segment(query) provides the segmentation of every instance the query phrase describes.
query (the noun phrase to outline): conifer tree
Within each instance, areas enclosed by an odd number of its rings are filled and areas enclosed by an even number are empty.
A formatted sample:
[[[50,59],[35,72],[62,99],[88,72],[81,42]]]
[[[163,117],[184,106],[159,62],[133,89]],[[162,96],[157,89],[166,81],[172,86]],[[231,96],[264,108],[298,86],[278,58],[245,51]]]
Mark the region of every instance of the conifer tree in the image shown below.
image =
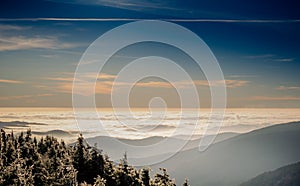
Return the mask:
[[[141,178],[143,185],[144,186],[150,186],[150,180],[149,169],[142,169],[141,172]]]
[[[183,186],[190,186],[188,180],[189,179],[185,179],[184,184],[183,182]]]
[[[166,169],[162,168],[160,168],[160,171],[162,171],[162,174],[158,173],[155,176],[155,178],[153,182],[152,183],[153,186],[176,186],[175,181],[170,179],[169,175],[168,174]]]
[[[1,128],[0,145],[0,185],[33,185],[37,186],[50,185],[69,185],[76,186],[80,185],[119,186],[158,186],[162,185],[169,186],[175,186],[175,182],[168,176],[166,169],[161,169],[162,174],[156,174],[153,180],[151,178],[149,169],[138,170],[128,164],[126,152],[118,165],[111,161],[107,155],[102,155],[102,151],[92,147],[85,143],[81,134],[73,147],[66,145],[63,141],[59,142],[56,138],[47,136],[38,140],[32,137],[31,130],[27,131],[25,137],[23,133],[16,135],[12,133],[8,134]],[[187,180],[183,185],[188,185]]]
[[[102,177],[98,175],[96,179],[95,178],[95,182],[93,186],[106,186],[106,180],[104,178],[100,178]]]

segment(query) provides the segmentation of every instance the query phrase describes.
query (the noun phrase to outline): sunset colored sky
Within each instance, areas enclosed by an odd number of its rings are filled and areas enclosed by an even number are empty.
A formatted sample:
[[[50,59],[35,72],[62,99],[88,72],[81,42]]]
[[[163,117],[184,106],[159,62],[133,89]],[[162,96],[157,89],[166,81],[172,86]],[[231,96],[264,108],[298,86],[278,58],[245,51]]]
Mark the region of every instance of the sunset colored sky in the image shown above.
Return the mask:
[[[183,1],[175,0],[155,1],[143,0],[138,1],[130,0],[111,1],[107,0],[69,0],[65,1],[53,0],[44,1],[40,0],[5,0],[1,2],[0,13],[0,107],[72,107],[72,84],[74,73],[82,55],[88,46],[102,34],[122,24],[140,20],[160,20],[173,22],[189,29],[203,39],[213,52],[218,61],[226,79],[228,107],[270,107],[287,108],[300,107],[300,18],[299,5],[293,1],[265,1],[253,0],[239,1],[235,0],[221,1]],[[189,63],[188,57],[169,46],[155,43],[143,43],[125,48],[114,56],[99,76],[96,91],[97,107],[110,107],[111,84],[124,62],[140,56],[158,54],[175,59],[178,64],[186,67],[196,84],[203,107],[209,107],[210,101],[208,85],[202,72]],[[159,96],[164,98],[169,107],[178,107],[179,103],[176,91],[169,83],[157,78],[149,78],[138,82],[132,92],[130,100],[133,107],[147,107],[150,99]],[[177,81],[185,87],[183,82]]]

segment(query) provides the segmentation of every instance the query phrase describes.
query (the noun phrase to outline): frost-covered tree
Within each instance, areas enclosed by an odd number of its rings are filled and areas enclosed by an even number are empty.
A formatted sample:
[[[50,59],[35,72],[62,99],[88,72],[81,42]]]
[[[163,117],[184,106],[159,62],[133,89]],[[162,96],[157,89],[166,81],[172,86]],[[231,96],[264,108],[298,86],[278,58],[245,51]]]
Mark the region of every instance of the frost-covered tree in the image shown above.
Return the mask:
[[[33,137],[30,129],[24,134],[15,135],[12,131],[9,135],[1,128],[0,135],[0,185],[32,185],[36,186],[51,185],[71,185],[76,186],[80,185],[101,186],[159,186],[163,185],[168,186],[175,186],[175,181],[171,179],[165,169],[161,169],[162,173],[155,174],[154,180],[150,176],[150,169],[143,169],[139,170],[128,164],[126,153],[119,164],[110,161],[108,155],[103,155],[101,151],[94,147],[90,147],[84,140],[81,134],[75,145],[71,146],[66,145],[63,141],[58,141],[55,137],[46,136],[39,139]],[[187,181],[184,185],[188,185]]]

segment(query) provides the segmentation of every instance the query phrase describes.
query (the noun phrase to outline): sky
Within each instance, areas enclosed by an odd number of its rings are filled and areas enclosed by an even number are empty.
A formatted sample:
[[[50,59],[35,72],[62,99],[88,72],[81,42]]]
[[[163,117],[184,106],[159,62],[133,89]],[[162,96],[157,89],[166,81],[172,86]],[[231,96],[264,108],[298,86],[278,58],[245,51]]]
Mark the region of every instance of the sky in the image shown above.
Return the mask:
[[[300,108],[300,22],[299,3],[290,0],[284,1],[235,0],[221,1],[210,0],[190,1],[168,0],[163,1],[153,0],[120,0],[116,1],[104,0],[69,0],[65,1],[53,0],[5,0],[1,1],[0,14],[0,107],[72,107],[72,84],[75,70],[84,52],[91,43],[104,33],[118,26],[135,21],[146,20],[158,20],[171,22],[187,28],[199,36],[209,47],[218,61],[223,73],[227,87],[227,108]],[[202,107],[210,107],[210,91],[203,72],[193,62],[186,54],[173,47],[163,44],[147,42],[131,45],[117,52],[109,61],[99,76],[95,96],[98,107],[111,107],[111,86],[119,71],[132,60],[141,57],[152,55],[162,56],[173,60],[180,65],[191,75],[199,93],[199,97]],[[149,101],[156,96],[164,99],[168,107],[180,107],[180,97],[172,85],[161,78],[149,77],[138,82],[132,90],[129,100],[132,107],[148,107]],[[184,82],[177,80],[180,84],[184,87]],[[145,30],[144,34],[147,35],[149,31]],[[138,69],[142,71],[148,69]],[[123,86],[128,85],[119,83]]]

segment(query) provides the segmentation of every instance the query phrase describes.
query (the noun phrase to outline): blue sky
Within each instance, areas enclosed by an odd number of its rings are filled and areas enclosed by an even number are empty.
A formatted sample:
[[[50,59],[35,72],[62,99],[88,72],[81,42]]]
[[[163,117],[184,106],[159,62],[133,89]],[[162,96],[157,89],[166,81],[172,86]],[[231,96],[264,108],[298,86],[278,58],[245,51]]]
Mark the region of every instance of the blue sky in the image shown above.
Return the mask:
[[[16,106],[68,107],[72,105],[71,98],[71,89],[74,72],[82,54],[90,44],[102,34],[120,25],[134,21],[147,19],[170,21],[185,27],[191,30],[204,40],[211,49],[218,60],[227,81],[228,101],[228,107],[278,107],[287,108],[300,106],[300,69],[300,15],[297,2],[291,1],[232,1],[180,1],[176,0],[156,1],[143,0],[139,1],[127,0],[112,1],[104,0],[69,0],[64,2],[53,0],[45,1],[31,0],[25,1],[17,0],[1,1],[0,12],[0,107]],[[105,70],[108,80],[101,83],[109,88],[109,83],[127,57],[159,52],[162,48],[175,55],[181,65],[186,66],[195,77],[195,81],[203,81],[203,75],[192,66],[184,62],[189,60],[183,55],[166,46],[148,43],[120,51],[119,55],[113,59]],[[132,104],[136,107],[145,107],[151,97],[160,95],[166,98],[170,107],[178,107],[177,94],[161,80],[148,79],[134,90]],[[96,96],[100,106],[109,107],[109,91],[99,91]],[[203,106],[209,106],[206,97],[210,95],[206,87],[198,86],[198,90],[203,93]],[[145,95],[139,97],[138,93]],[[161,84],[153,83],[154,80]]]

